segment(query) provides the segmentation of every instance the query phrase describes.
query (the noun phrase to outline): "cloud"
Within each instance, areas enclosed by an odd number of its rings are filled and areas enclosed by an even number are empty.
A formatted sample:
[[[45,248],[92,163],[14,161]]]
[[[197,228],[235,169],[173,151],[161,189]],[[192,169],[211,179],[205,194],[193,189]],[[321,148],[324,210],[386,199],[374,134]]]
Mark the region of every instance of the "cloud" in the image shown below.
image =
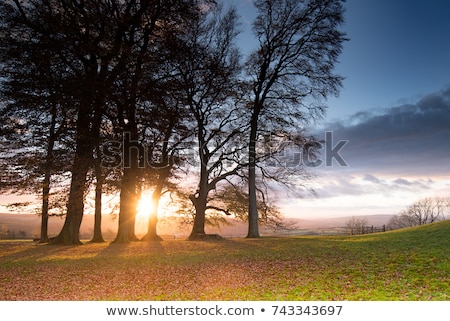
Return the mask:
[[[340,154],[351,170],[362,173],[369,172],[381,174],[398,175],[403,177],[432,176],[449,176],[450,170],[450,87],[444,90],[427,95],[415,104],[408,104],[379,110],[375,112],[360,112],[343,121],[326,124],[322,131],[333,131],[333,145],[342,140],[349,141],[340,152]],[[373,181],[374,177],[368,175],[364,178],[369,181]],[[405,185],[407,181],[397,181],[399,185]]]
[[[397,179],[393,182],[400,185],[410,186],[413,184],[407,180],[400,178],[398,179]]]
[[[328,146],[321,147],[323,165],[309,169],[316,177],[309,183],[316,193],[315,196],[307,196],[295,203],[289,200],[285,202],[289,206],[297,208],[304,212],[346,215],[350,213],[365,214],[369,213],[376,214],[394,214],[421,198],[435,196],[448,196],[450,181],[450,87],[441,91],[429,94],[415,103],[404,104],[393,107],[359,112],[346,119],[326,124],[320,129],[310,132],[314,135],[327,141]],[[326,166],[326,153],[337,146],[342,146],[338,153],[348,166],[340,166],[338,161],[334,160],[332,166]],[[332,141],[327,139],[326,132],[332,132]],[[339,145],[341,141],[348,141],[343,145]]]
[[[369,195],[379,195],[385,198],[394,198],[401,194],[415,196],[423,194],[432,194],[438,181],[450,180],[450,87],[444,90],[427,95],[415,104],[408,104],[371,111],[363,111],[355,114],[347,119],[327,124],[317,136],[324,135],[328,130],[333,133],[332,147],[337,146],[340,141],[348,141],[338,153],[349,166],[341,167],[335,161],[333,167],[323,166],[313,169],[317,175],[315,190],[319,198],[329,198],[345,196],[352,196],[357,197]],[[323,148],[321,153],[326,153],[330,148]]]
[[[427,178],[409,179],[402,177],[390,177],[376,176],[372,174],[360,174],[356,173],[350,174],[344,174],[340,172],[327,172],[317,177],[316,184],[314,189],[318,198],[328,198],[344,196],[355,196],[382,195],[385,197],[391,197],[398,193],[414,193],[418,194],[428,191],[433,187],[434,181]]]
[[[366,174],[363,179],[370,182],[375,183],[381,183],[381,181],[377,178],[374,176],[370,174]]]

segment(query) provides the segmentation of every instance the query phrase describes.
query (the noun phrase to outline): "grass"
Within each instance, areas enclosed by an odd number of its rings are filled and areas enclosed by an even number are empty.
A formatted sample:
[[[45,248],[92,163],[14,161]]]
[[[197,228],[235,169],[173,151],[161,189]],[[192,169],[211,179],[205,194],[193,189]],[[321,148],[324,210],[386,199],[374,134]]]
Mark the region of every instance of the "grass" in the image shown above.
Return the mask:
[[[36,245],[30,242],[0,241],[0,300],[365,300],[369,301],[390,300],[450,300],[450,221],[415,228],[370,235],[347,237],[297,237],[249,239],[234,239],[210,242],[196,242],[173,240],[160,242],[121,244],[87,244],[77,247]]]

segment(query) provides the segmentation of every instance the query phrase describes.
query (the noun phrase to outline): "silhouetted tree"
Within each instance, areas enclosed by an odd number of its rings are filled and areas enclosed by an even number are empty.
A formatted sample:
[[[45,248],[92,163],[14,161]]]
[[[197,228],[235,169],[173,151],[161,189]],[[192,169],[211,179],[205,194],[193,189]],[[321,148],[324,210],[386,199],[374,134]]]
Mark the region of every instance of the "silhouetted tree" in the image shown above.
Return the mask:
[[[87,189],[87,177],[89,170],[93,167],[94,155],[94,148],[98,146],[102,116],[110,101],[113,87],[122,89],[122,110],[117,111],[119,116],[124,118],[124,131],[135,134],[134,111],[139,91],[137,91],[147,47],[156,29],[178,24],[179,18],[190,14],[190,10],[198,10],[197,1],[135,1],[103,1],[97,0],[87,1],[40,0],[28,2],[15,0],[1,3],[3,47],[15,47],[20,54],[15,57],[7,57],[8,63],[16,65],[24,70],[28,60],[41,61],[49,61],[58,75],[65,75],[60,85],[66,97],[71,103],[71,111],[74,116],[74,151],[72,156],[71,183],[65,223],[59,235],[53,239],[53,243],[79,244],[79,230],[84,210],[84,199]],[[135,197],[136,174],[134,168],[130,168],[123,175],[122,217],[118,225],[128,227],[132,226]],[[126,241],[132,237],[132,228],[121,228],[117,241]]]
[[[322,101],[332,94],[336,94],[341,86],[342,77],[332,72],[342,49],[342,43],[346,40],[343,32],[338,29],[343,22],[343,0],[309,0],[305,1],[289,0],[255,0],[254,4],[259,13],[253,24],[253,30],[258,41],[258,47],[248,58],[246,68],[250,91],[248,101],[250,111],[249,158],[248,174],[249,178],[249,223],[248,238],[259,237],[257,199],[257,171],[258,155],[257,144],[260,139],[260,130],[276,131],[282,128],[296,131],[307,123],[321,117],[325,109]]]
[[[215,192],[211,201],[211,206],[217,208],[217,211],[225,212],[226,214],[236,218],[241,221],[248,222],[248,202],[249,204],[248,192],[244,187],[243,181],[230,185],[223,189]],[[260,218],[265,226],[276,229],[279,228],[287,228],[279,209],[269,196],[270,193],[263,186],[258,189],[257,205],[260,212]]]
[[[94,165],[95,187],[94,224],[93,237],[90,242],[99,243],[105,242],[102,235],[101,225],[102,219],[102,203],[103,189],[105,178],[105,172],[101,165],[101,151],[100,146],[96,146],[95,149]]]
[[[225,12],[219,7],[212,7],[210,11],[193,19],[188,27],[186,34],[180,34],[172,39],[173,50],[170,58],[175,65],[174,73],[178,82],[179,92],[176,96],[189,110],[192,121],[192,130],[195,134],[196,149],[197,155],[192,155],[197,158],[198,176],[198,184],[194,193],[190,193],[189,197],[195,209],[195,214],[190,239],[202,238],[205,234],[205,227],[207,211],[213,209],[208,203],[211,191],[220,188],[220,184],[238,173],[242,166],[239,158],[242,154],[240,150],[246,145],[242,143],[243,134],[246,130],[244,109],[237,101],[239,88],[238,83],[238,76],[241,71],[239,60],[239,53],[234,43],[237,35],[237,17],[234,7]]]
[[[49,52],[48,48],[36,47],[28,43],[29,37],[33,37],[33,31],[17,27],[15,21],[20,18],[10,5],[3,3],[0,9],[2,13],[1,19],[4,23],[0,27],[2,53],[0,57],[3,78],[0,91],[2,100],[5,104],[2,109],[0,120],[3,125],[3,132],[5,141],[2,145],[2,158],[4,162],[3,175],[9,174],[9,182],[7,188],[10,192],[39,193],[42,199],[41,218],[41,242],[48,242],[48,218],[50,214],[50,207],[51,183],[56,184],[57,176],[69,170],[71,147],[71,128],[70,98],[62,85],[66,81],[67,73],[59,68]]]
[[[37,62],[42,58],[36,55],[40,52],[46,53],[46,60],[51,61],[54,68],[60,73],[64,73],[64,79],[60,84],[64,91],[70,97],[76,131],[74,139],[75,143],[71,173],[71,184],[65,223],[60,233],[53,241],[69,244],[79,244],[79,229],[83,214],[87,172],[92,165],[92,151],[97,137],[106,90],[113,76],[113,58],[117,59],[118,48],[122,39],[117,35],[126,31],[117,26],[115,34],[110,27],[117,16],[119,20],[124,17],[113,14],[120,9],[111,3],[104,4],[99,1],[82,2],[70,1],[42,0],[32,2],[14,1],[3,6],[9,13],[6,21],[16,34],[16,44],[22,51],[22,55],[18,56],[15,61],[19,65],[23,64],[23,57],[33,57]]]
[[[151,88],[154,84],[154,75],[159,75],[160,54],[166,44],[165,37],[168,33],[176,33],[183,32],[185,23],[200,13],[201,9],[199,4],[206,1],[170,1],[164,2],[154,1],[150,3],[141,4],[141,8],[136,10],[134,14],[139,15],[130,25],[130,30],[124,34],[124,49],[127,54],[127,60],[124,64],[124,68],[114,84],[114,88],[111,100],[117,110],[117,115],[122,135],[122,142],[123,160],[120,196],[119,229],[115,242],[126,242],[137,240],[134,231],[137,204],[141,195],[143,179],[143,170],[145,166],[145,150],[141,144],[142,140],[140,133],[142,127],[147,125],[149,119],[141,119],[140,111],[145,109],[149,99],[148,92],[152,92]]]
[[[141,135],[143,143],[146,147],[147,158],[144,171],[145,187],[153,189],[152,196],[152,208],[149,214],[149,218],[147,234],[141,239],[147,241],[157,241],[162,240],[157,234],[158,213],[161,197],[166,193],[170,193],[177,190],[177,185],[176,181],[180,180],[179,174],[183,175],[182,164],[187,162],[179,154],[183,150],[193,146],[188,142],[193,132],[183,124],[188,117],[186,108],[178,101],[172,97],[173,93],[177,88],[172,88],[171,81],[167,82],[159,81],[149,93],[149,103],[144,109],[140,111],[142,118],[148,122],[147,126],[143,126]]]
[[[445,220],[450,208],[450,203],[448,198],[438,197],[428,197],[415,202],[397,215],[392,217],[388,225],[391,229],[396,229],[417,226],[425,224],[429,224],[438,221]]]

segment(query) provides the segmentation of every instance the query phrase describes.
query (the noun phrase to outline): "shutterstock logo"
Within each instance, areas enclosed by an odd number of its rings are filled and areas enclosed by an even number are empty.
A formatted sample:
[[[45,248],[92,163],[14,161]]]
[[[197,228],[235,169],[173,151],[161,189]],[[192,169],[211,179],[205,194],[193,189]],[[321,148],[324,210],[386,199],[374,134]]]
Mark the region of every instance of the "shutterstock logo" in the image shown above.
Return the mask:
[[[258,162],[268,167],[280,167],[291,168],[303,166],[314,168],[322,166],[331,167],[337,164],[341,167],[347,167],[348,165],[341,153],[348,141],[340,140],[335,143],[333,139],[333,132],[327,131],[324,140],[308,139],[300,134],[291,134],[275,135],[267,137],[258,142]],[[179,145],[176,139],[172,142],[163,142],[153,145],[146,145],[132,139],[130,133],[125,132],[121,141],[106,141],[102,147],[102,166],[110,168],[132,168],[133,162],[137,162],[134,166],[141,168],[163,168],[175,163],[181,166],[200,166],[200,150],[193,140]],[[248,150],[245,146],[245,142],[240,141],[240,147],[232,144],[223,144],[219,150],[216,145],[204,146],[201,151],[210,150],[215,152],[208,156],[208,165],[221,163],[223,167],[232,168],[238,166],[245,167],[248,163]],[[161,150],[161,146],[168,146],[172,144],[177,146],[177,150]]]
[[[325,139],[325,166],[333,166],[333,160],[337,160],[335,161],[342,167],[347,167],[348,165],[345,161],[343,157],[341,156],[340,152],[348,142],[348,140],[342,140],[338,141],[336,145],[334,145],[333,140],[333,132],[326,132]]]
[[[136,140],[133,140],[130,132],[124,132],[122,141],[114,141],[110,140],[105,142],[102,146],[102,159],[101,166],[109,168],[116,168],[118,167],[129,168],[133,167],[133,162],[137,162],[136,166],[139,168],[161,168],[169,166],[169,155],[164,155],[156,145],[145,145]],[[171,153],[170,157],[174,159],[174,153]]]
[[[325,133],[325,139],[323,140],[296,141],[295,139],[279,142],[277,138],[269,144],[265,165],[272,167],[286,167],[291,168],[300,166],[304,166],[312,168],[316,168],[321,166],[332,167],[337,163],[341,167],[348,167],[348,165],[341,153],[343,149],[348,142],[348,140],[340,140],[335,143],[333,139],[333,132],[329,131]]]

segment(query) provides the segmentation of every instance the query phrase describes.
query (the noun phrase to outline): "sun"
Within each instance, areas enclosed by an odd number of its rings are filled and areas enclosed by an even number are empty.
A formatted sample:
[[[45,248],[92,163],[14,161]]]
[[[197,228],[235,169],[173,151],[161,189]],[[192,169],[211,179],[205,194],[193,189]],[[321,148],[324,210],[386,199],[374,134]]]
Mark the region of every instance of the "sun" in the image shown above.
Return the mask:
[[[138,216],[142,218],[148,218],[151,214],[153,210],[153,204],[151,194],[144,193],[143,192],[139,201],[138,200],[137,211],[137,216]]]

